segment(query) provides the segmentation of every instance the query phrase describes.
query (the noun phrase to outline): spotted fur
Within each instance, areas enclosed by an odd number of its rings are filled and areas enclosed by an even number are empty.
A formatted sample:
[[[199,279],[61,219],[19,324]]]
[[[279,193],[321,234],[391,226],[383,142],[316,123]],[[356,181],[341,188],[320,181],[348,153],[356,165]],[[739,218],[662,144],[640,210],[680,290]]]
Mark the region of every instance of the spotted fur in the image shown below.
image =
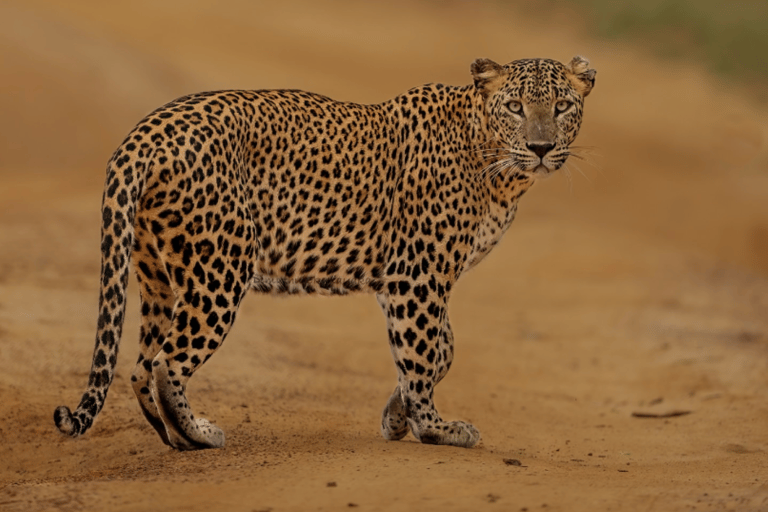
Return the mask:
[[[519,60],[503,66],[482,58],[472,64],[473,86],[424,85],[377,106],[342,103],[311,93],[290,90],[209,92],[180,98],[149,114],[128,136],[108,164],[102,209],[101,276],[98,329],[88,386],[74,414],[65,405],[56,409],[53,420],[61,431],[74,437],[85,433],[101,409],[113,377],[125,308],[129,260],[133,258],[141,295],[140,354],[131,379],[143,413],[166,444],[181,450],[224,446],[224,434],[218,427],[194,415],[184,394],[189,377],[222,345],[246,292],[338,295],[356,292],[375,293],[387,320],[390,346],[398,372],[398,383],[382,414],[381,431],[386,439],[401,439],[410,430],[420,442],[471,447],[481,436],[470,423],[443,420],[433,404],[433,390],[451,366],[454,342],[446,307],[456,280],[492,250],[514,218],[519,198],[537,179],[562,167],[581,124],[584,100],[594,84],[595,72],[578,56],[568,65],[545,59]]]

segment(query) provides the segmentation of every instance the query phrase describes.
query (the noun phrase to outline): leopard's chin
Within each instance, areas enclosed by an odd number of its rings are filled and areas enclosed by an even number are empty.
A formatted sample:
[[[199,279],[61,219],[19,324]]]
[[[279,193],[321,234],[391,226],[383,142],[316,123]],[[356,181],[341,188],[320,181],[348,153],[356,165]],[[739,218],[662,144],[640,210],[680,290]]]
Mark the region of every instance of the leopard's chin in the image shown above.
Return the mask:
[[[550,177],[557,169],[552,169],[548,167],[541,163],[534,168],[528,171],[532,176],[538,179]]]

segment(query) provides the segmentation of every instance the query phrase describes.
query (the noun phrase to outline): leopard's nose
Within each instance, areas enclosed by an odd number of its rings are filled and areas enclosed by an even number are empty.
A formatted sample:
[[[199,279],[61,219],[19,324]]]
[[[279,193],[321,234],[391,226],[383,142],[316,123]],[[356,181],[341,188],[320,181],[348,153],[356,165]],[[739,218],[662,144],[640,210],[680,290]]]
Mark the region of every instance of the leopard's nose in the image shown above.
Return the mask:
[[[537,141],[526,143],[526,147],[540,158],[542,158],[550,151],[555,147],[555,143]]]

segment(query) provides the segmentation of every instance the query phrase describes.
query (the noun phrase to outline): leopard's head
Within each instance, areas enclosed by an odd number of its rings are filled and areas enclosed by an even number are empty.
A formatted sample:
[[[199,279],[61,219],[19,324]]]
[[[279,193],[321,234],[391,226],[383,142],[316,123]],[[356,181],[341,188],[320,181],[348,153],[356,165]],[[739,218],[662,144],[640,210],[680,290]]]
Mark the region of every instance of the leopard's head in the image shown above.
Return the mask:
[[[568,65],[549,59],[530,59],[518,60],[502,66],[488,59],[478,59],[471,66],[475,87],[483,101],[486,124],[491,146],[497,149],[487,151],[485,155],[494,155],[501,163],[496,169],[517,170],[527,174],[539,176],[547,175],[561,167],[571,153],[570,146],[578,134],[582,119],[584,99],[594,86],[596,71],[589,68],[589,61],[577,55]]]

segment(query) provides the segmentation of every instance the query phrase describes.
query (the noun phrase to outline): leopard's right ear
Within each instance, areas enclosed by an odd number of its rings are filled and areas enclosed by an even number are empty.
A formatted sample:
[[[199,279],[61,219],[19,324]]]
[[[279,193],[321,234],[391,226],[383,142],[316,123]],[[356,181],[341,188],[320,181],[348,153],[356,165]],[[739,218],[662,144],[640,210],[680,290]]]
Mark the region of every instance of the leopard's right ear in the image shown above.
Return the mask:
[[[476,59],[470,67],[476,89],[480,92],[484,99],[487,99],[490,94],[499,84],[504,73],[503,67],[490,59]]]

